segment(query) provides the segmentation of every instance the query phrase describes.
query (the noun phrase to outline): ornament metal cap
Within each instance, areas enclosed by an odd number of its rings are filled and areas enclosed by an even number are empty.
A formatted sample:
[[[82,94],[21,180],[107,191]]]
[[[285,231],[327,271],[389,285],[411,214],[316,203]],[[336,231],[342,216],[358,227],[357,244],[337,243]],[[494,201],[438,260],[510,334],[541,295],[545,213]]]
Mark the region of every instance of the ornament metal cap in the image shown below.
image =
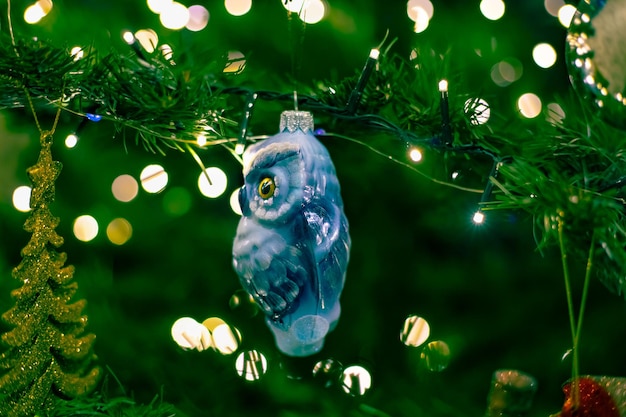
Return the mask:
[[[286,132],[293,133],[300,129],[303,133],[313,132],[314,126],[314,121],[312,113],[305,111],[290,110],[288,111],[282,111],[280,119],[279,132]]]

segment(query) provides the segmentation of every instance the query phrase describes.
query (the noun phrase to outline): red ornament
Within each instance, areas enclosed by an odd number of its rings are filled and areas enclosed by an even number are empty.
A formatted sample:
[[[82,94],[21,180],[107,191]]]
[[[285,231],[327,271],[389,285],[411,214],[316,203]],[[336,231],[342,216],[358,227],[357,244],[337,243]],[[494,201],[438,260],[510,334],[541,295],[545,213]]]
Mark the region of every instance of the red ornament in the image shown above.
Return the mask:
[[[560,416],[563,417],[621,417],[616,403],[607,389],[609,387],[601,380],[597,380],[591,377],[579,377],[577,383],[573,381],[566,384],[563,388],[566,398]],[[578,400],[578,405],[575,404],[574,393],[572,388],[577,384],[579,393]]]

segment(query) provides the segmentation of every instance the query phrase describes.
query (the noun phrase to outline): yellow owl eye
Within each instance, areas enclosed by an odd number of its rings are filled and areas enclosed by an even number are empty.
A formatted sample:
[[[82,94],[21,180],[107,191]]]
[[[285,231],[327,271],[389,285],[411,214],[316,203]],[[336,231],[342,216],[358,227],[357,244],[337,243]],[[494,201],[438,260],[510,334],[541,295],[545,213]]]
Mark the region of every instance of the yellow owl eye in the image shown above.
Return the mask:
[[[268,199],[274,195],[275,189],[276,187],[273,179],[269,177],[264,177],[260,182],[258,188],[259,195],[264,199]]]

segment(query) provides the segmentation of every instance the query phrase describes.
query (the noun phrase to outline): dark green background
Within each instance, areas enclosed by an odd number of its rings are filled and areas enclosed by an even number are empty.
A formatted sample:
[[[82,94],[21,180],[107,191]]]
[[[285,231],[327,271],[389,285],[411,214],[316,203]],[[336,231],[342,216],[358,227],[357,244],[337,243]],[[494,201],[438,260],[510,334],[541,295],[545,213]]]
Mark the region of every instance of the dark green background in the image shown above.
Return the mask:
[[[96,353],[139,402],[149,402],[158,393],[189,416],[302,415],[478,416],[484,413],[492,372],[502,368],[519,369],[536,377],[539,387],[531,415],[543,416],[558,411],[562,403],[561,384],[570,376],[570,362],[561,359],[571,343],[560,260],[552,248],[540,255],[533,239],[533,220],[522,213],[496,213],[480,228],[469,221],[480,196],[440,186],[358,145],[338,139],[323,139],[336,164],[353,242],[339,325],[329,337],[321,355],[292,362],[280,357],[260,316],[248,318],[230,309],[227,302],[240,285],[231,267],[231,246],[238,218],[229,208],[227,196],[241,183],[238,163],[224,149],[214,148],[200,154],[206,165],[220,166],[229,176],[226,196],[210,201],[196,191],[198,168],[190,156],[172,151],[163,157],[123,142],[110,125],[88,125],[75,149],[66,149],[61,141],[81,120],[64,113],[56,135],[55,157],[64,164],[52,213],[62,218],[58,231],[67,240],[62,248],[76,267],[80,296],[88,299],[89,330],[97,335]],[[436,11],[429,30],[421,34],[412,33],[404,1],[330,1],[334,18],[341,12],[353,19],[355,31],[346,31],[328,21],[307,27],[302,38],[298,26],[290,23],[279,1],[255,1],[250,14],[237,18],[227,15],[221,1],[203,2],[212,15],[207,30],[198,33],[165,31],[142,1],[56,1],[51,15],[37,27],[27,27],[19,18],[26,2],[13,1],[15,34],[50,39],[59,46],[92,45],[105,54],[111,49],[128,50],[119,35],[126,29],[155,28],[162,41],[188,50],[200,60],[213,58],[202,53],[209,46],[242,50],[249,58],[244,74],[255,87],[290,92],[292,76],[305,85],[319,79],[340,79],[359,71],[370,49],[381,41],[387,28],[397,41],[392,51],[407,57],[412,47],[427,44],[461,64],[477,95],[490,96],[495,109],[512,118],[514,101],[522,92],[533,91],[546,100],[569,89],[567,69],[562,53],[566,30],[544,10],[542,1],[508,2],[505,18],[491,23],[478,12],[478,1],[433,1]],[[10,195],[16,186],[29,183],[24,170],[37,160],[37,131],[27,112],[17,109],[0,113],[0,311],[10,308],[9,290],[19,285],[10,275],[29,236],[21,227],[27,216],[13,209]],[[623,351],[625,301],[593,281],[582,335],[581,372],[598,375],[626,375]],[[170,325],[182,315],[202,320],[217,315],[242,330],[242,349],[260,349],[269,359],[269,372],[254,385],[241,380],[234,371],[234,357],[212,352],[182,352],[170,337]],[[314,361],[327,358],[367,367],[373,375],[373,387],[364,398],[351,398],[336,388],[323,388],[307,375]],[[419,362],[420,350],[401,345],[398,335],[405,317],[414,313],[429,320],[432,340],[444,340],[451,349],[450,367],[440,373],[428,372]],[[149,162],[162,164],[171,176],[167,191],[153,196],[142,191],[130,204],[114,201],[109,185],[121,173],[136,176]],[[489,80],[490,66],[506,56],[515,56],[524,63],[523,79],[502,90]],[[282,105],[261,103],[251,125],[255,134],[275,133]],[[77,242],[71,231],[74,217],[88,213],[100,220],[101,232],[92,243]],[[186,188],[192,195],[191,210],[176,218],[165,213],[162,203],[173,186]],[[102,229],[115,217],[126,217],[133,226],[133,238],[120,248],[108,243]],[[560,53],[556,67],[541,71],[529,61],[532,44],[549,40]],[[577,299],[585,260],[573,260],[574,290]],[[426,153],[425,172],[441,172],[442,158]],[[480,188],[490,167],[486,165],[468,185]],[[386,414],[366,413],[363,403]],[[448,170],[465,165],[452,159]],[[484,52],[480,59],[473,52],[477,47]],[[401,144],[386,143],[389,152]],[[4,9],[2,30],[7,30]],[[42,123],[52,124],[45,114]]]

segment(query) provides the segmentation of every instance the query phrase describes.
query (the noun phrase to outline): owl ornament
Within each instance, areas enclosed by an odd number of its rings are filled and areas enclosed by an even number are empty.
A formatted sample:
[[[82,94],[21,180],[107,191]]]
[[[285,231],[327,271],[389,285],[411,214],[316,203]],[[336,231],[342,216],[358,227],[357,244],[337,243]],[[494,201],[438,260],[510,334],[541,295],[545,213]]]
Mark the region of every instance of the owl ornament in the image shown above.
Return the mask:
[[[322,349],[327,334],[335,328],[340,315],[340,297],[344,284],[351,242],[336,172],[328,152],[313,134],[313,118],[311,113],[302,111],[286,111],[281,114],[279,133],[261,142],[250,146],[243,155],[243,169],[244,183],[238,196],[242,214],[233,244],[233,265],[242,285],[264,312],[266,324],[273,333],[278,349],[286,355],[300,357],[315,354]]]

